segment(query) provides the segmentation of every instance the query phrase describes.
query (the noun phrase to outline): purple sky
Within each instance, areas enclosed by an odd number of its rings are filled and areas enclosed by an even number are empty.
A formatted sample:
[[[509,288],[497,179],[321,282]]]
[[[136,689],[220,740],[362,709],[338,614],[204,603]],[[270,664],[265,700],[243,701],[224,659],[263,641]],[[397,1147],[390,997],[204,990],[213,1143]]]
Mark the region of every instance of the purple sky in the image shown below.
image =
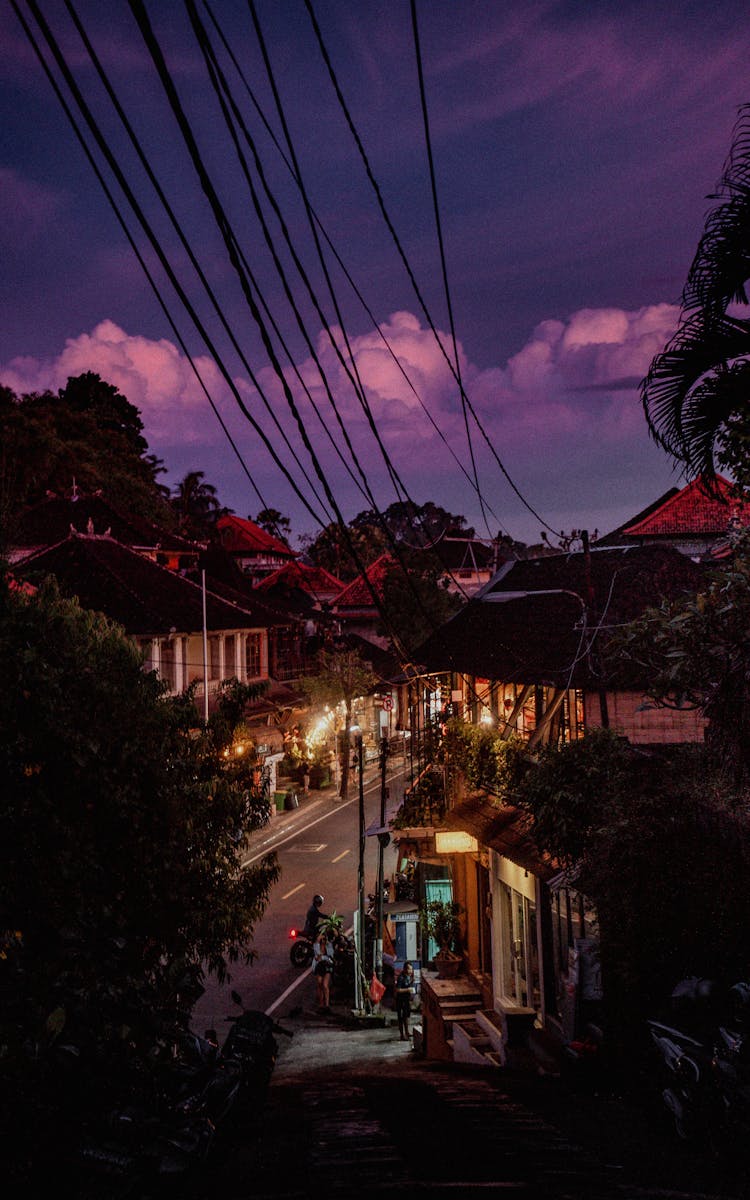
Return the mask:
[[[670,462],[649,438],[634,385],[675,326],[679,296],[729,144],[738,105],[749,99],[750,23],[743,3],[556,3],[419,0],[419,29],[453,311],[465,387],[497,453],[525,498],[554,528],[610,529],[678,481]],[[0,160],[0,246],[4,277],[0,343],[0,380],[20,392],[63,385],[68,375],[91,369],[116,384],[142,411],[151,450],[164,459],[172,483],[191,468],[203,469],[224,502],[244,517],[261,507],[135,259],[11,9],[0,12],[2,153]],[[486,536],[471,470],[460,396],[376,205],[324,68],[303,0],[260,0],[260,20],[311,203],[386,337],[387,347],[338,269],[332,268],[346,331],[381,437],[410,495],[463,513]],[[198,256],[236,338],[306,471],[292,463],[208,303],[111,110],[62,2],[41,5],[84,91],[239,389],[317,514],[327,515],[303,475],[315,477],[125,0],[78,3],[79,14]],[[434,325],[447,338],[450,329],[433,215],[408,2],[318,0],[314,8],[343,91]],[[182,3],[164,0],[147,6],[214,182],[293,358],[322,414],[319,420],[281,355],[319,460],[346,518],[369,505],[335,453],[347,453],[316,369],[274,271]],[[315,532],[316,524],[248,424],[161,272],[157,276],[169,309],[267,504],[291,516],[295,533]],[[295,278],[291,285],[363,469],[381,508],[396,498],[374,439],[320,321]],[[331,325],[336,325],[298,193],[235,76],[229,73],[280,206]],[[490,529],[536,542],[541,524],[517,499],[473,425],[472,436]],[[269,120],[280,130],[245,0],[214,0],[213,6]]]

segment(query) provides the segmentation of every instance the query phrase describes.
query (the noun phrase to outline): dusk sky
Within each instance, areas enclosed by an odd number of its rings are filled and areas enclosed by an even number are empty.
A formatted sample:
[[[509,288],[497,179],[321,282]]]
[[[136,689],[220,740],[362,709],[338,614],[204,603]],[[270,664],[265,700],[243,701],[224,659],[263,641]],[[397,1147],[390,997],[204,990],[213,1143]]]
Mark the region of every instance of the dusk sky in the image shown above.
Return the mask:
[[[676,325],[680,294],[730,142],[738,107],[750,99],[750,23],[746,3],[735,3],[418,0],[419,35],[452,310],[465,390],[497,455],[528,503],[556,530],[584,526],[605,533],[682,479],[649,437],[636,386]],[[239,516],[254,515],[264,502],[290,516],[295,534],[317,532],[315,521],[246,419],[117,188],[124,218],[152,270],[168,310],[258,489],[252,488],[113,213],[10,4],[0,12],[1,72],[0,244],[3,266],[0,381],[20,393],[63,386],[68,376],[93,369],[140,408],[151,451],[163,459],[172,485],[189,469],[201,469]],[[382,442],[411,499],[441,502],[487,534],[471,466],[460,393],[382,216],[329,78],[304,0],[258,0],[257,13],[309,201],[379,329],[328,250],[329,268],[346,333]],[[39,4],[101,128],[238,390],[317,516],[331,515],[139,29],[125,0],[80,0],[74,7],[217,298],[231,334],[221,325],[116,116],[62,0]],[[314,9],[338,81],[421,295],[450,358],[453,347],[433,209],[410,8],[407,0],[315,0]],[[341,435],[320,374],[273,265],[185,7],[176,0],[151,0],[145,5],[214,186],[278,331],[270,335],[323,472],[346,519],[370,505]],[[298,275],[265,196],[262,201],[308,335],[372,493],[381,509],[398,498],[360,404]],[[338,345],[344,345],[298,190],[199,2],[222,65],[289,231]],[[537,542],[541,525],[509,486],[473,421],[469,423],[489,529]],[[246,0],[212,0],[211,9],[278,139],[282,130]],[[301,462],[294,464],[248,375],[247,364]],[[17,0],[37,39],[41,36],[24,0]]]

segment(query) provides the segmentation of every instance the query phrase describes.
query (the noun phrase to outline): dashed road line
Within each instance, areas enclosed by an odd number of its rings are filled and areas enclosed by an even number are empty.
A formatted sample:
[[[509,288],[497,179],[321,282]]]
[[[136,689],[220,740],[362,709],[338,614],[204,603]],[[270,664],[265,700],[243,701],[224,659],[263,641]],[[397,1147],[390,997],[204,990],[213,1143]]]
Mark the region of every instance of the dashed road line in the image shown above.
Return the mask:
[[[282,896],[282,900],[286,900],[302,889],[305,885],[304,883],[300,883],[289,892]]]
[[[351,853],[350,849],[346,849],[332,860],[332,865],[340,861],[345,857]]]

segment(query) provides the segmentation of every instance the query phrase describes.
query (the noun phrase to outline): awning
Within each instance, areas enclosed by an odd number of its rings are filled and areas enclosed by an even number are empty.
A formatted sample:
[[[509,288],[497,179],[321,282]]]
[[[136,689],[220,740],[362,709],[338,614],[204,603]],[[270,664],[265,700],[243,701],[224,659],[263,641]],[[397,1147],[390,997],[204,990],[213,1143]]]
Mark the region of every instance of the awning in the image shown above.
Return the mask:
[[[480,845],[493,850],[546,882],[559,872],[559,865],[549,856],[540,852],[531,834],[531,819],[528,814],[512,806],[496,802],[482,792],[466,799],[446,813],[440,825],[441,829],[466,832],[475,837]]]

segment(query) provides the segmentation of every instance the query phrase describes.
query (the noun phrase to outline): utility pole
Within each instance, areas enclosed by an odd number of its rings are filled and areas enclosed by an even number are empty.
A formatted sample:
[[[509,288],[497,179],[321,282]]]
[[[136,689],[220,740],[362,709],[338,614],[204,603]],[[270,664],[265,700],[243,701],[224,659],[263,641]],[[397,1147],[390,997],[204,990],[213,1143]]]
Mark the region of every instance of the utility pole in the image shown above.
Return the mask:
[[[357,986],[355,990],[357,1009],[361,1011],[364,1007],[364,1001],[362,981],[365,974],[365,856],[365,844],[366,840],[365,827],[364,789],[363,770],[364,761],[363,738],[361,732],[357,737],[357,748],[359,772],[359,847],[358,870],[358,919],[356,953],[357,958],[356,969]]]
[[[595,595],[592,575],[591,554],[588,530],[583,529],[581,533],[582,546],[584,557],[584,566],[586,585],[586,600],[587,622],[590,627],[596,617],[595,608]],[[602,728],[609,729],[609,720],[607,696],[605,687],[598,690]],[[590,668],[593,656],[589,648],[588,656]],[[585,632],[590,636],[590,629]]]
[[[380,799],[380,833],[378,833],[378,854],[376,923],[374,953],[374,971],[378,979],[382,982],[383,968],[383,915],[384,867],[384,850],[391,838],[385,831],[387,790],[386,781],[386,774],[388,747],[387,738],[382,738],[380,748],[380,772],[381,776]]]

